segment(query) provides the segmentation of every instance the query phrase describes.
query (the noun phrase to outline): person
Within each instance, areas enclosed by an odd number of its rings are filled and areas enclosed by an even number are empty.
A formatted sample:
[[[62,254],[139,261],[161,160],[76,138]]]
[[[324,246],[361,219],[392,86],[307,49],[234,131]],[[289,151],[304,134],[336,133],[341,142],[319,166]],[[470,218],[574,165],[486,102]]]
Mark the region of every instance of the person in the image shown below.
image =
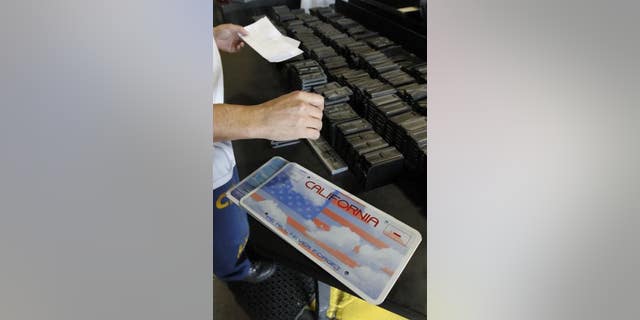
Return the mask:
[[[213,269],[215,276],[224,281],[240,281],[259,282],[265,280],[275,272],[275,264],[264,261],[251,261],[244,250],[248,240],[249,232],[247,213],[226,199],[225,192],[239,181],[231,141],[241,139],[253,139],[258,138],[282,141],[302,138],[317,139],[321,133],[324,98],[316,94],[300,91],[295,91],[254,106],[248,106],[225,104],[221,60],[218,50],[233,53],[240,51],[244,45],[238,34],[248,35],[247,31],[239,25],[223,24],[214,28],[213,73],[214,71],[213,112]]]

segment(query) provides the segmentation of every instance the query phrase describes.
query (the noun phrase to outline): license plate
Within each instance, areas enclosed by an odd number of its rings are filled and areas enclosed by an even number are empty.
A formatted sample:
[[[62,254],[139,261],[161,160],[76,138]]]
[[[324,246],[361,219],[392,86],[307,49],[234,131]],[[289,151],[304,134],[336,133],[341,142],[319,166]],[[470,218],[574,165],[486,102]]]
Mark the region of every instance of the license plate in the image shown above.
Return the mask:
[[[244,208],[255,218],[317,264],[366,301],[375,304],[381,304],[386,297],[421,241],[421,236],[419,232],[388,214],[376,208],[329,182],[298,164],[288,163],[267,179],[257,179],[252,182],[255,187],[240,198],[240,205]],[[264,182],[258,185],[259,180]]]

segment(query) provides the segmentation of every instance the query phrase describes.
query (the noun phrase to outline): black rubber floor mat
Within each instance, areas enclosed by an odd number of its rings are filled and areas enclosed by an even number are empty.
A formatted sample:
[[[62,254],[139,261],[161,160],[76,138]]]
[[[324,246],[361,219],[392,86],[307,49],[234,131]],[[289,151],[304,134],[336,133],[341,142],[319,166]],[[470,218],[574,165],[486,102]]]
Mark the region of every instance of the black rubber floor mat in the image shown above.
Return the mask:
[[[277,271],[268,279],[259,283],[235,282],[229,282],[228,285],[237,302],[249,316],[253,320],[294,320],[300,317],[303,313],[303,309],[314,299],[315,291],[315,284],[313,279],[307,276],[288,268],[278,265]]]

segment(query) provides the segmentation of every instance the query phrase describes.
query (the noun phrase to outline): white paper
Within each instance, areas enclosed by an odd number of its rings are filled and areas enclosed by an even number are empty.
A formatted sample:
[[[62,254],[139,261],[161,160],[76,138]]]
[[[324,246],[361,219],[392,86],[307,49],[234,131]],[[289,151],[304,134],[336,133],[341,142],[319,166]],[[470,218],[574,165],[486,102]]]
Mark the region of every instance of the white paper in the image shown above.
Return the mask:
[[[294,39],[286,36],[283,36],[283,40],[288,43],[292,46],[296,48],[298,48],[300,41]]]
[[[244,42],[250,46],[264,58],[273,63],[276,62],[281,62],[303,53],[298,47],[300,42],[294,39],[285,36],[280,33],[270,21],[267,17],[264,17],[254,23],[247,26],[244,28],[248,31],[249,35],[245,36],[240,35]]]

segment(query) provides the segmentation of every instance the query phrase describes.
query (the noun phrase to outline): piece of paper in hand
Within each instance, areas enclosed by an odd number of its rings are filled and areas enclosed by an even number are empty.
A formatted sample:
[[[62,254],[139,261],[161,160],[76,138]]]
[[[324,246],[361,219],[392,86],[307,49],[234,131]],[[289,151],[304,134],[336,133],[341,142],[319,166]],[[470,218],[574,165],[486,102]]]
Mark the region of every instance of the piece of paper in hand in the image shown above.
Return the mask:
[[[300,42],[294,39],[285,36],[280,33],[270,21],[267,17],[264,17],[254,23],[247,26],[244,28],[248,31],[249,35],[245,36],[240,35],[244,42],[250,46],[263,57],[272,63],[279,62],[289,59],[303,53],[298,47]]]

